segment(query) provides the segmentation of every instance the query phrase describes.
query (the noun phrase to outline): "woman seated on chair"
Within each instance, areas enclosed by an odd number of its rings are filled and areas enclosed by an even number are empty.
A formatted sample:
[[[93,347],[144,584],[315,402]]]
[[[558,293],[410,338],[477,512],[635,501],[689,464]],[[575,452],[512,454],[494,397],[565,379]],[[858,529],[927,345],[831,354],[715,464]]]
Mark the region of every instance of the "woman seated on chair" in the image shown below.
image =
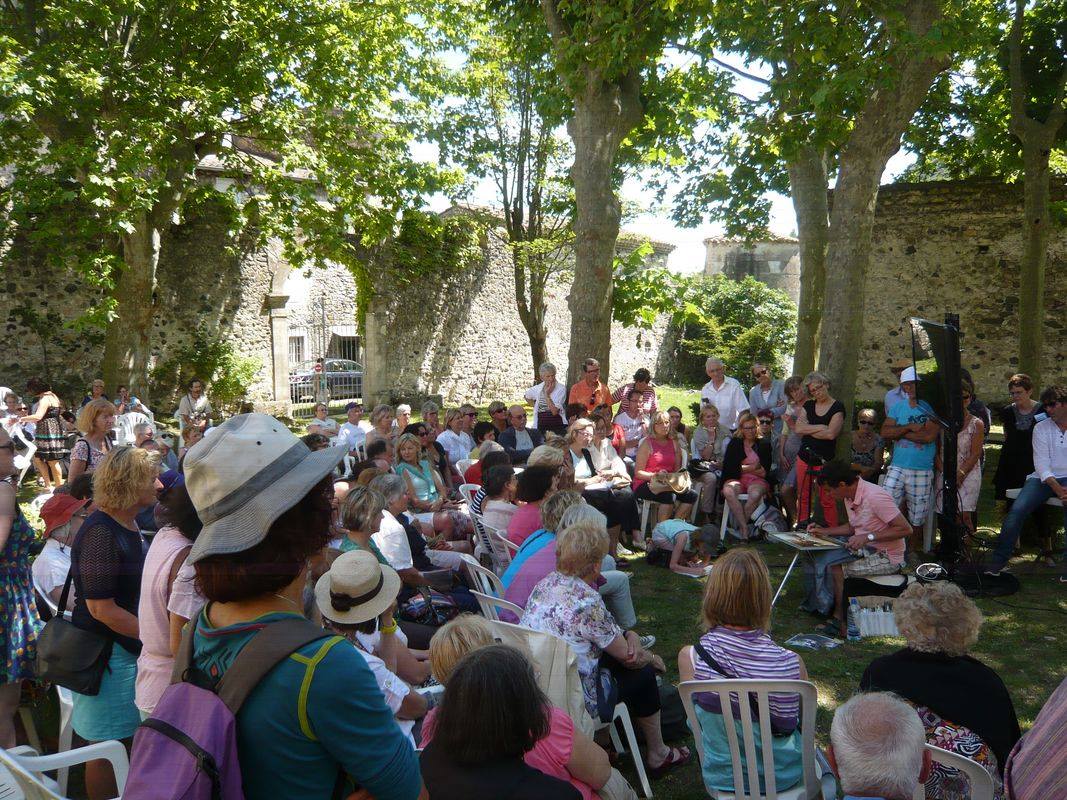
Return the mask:
[[[589,504],[603,513],[607,519],[610,542],[609,554],[616,554],[620,532],[630,533],[639,527],[639,514],[633,492],[629,488],[630,480],[624,469],[622,475],[617,474],[617,469],[612,463],[603,461],[599,451],[594,447],[595,423],[591,419],[579,418],[571,426],[566,437],[570,457],[573,465],[575,486]]]
[[[770,478],[772,474],[772,448],[769,441],[758,438],[758,421],[750,412],[742,412],[738,420],[738,435],[732,438],[726,448],[722,475],[724,496],[742,540],[750,539],[749,519],[770,492]],[[747,494],[748,499],[742,504],[740,494]]]
[[[664,479],[670,474],[683,469],[685,460],[679,440],[672,432],[669,414],[665,411],[657,411],[652,417],[649,434],[639,445],[635,458],[634,491],[637,499],[658,504],[656,523],[672,516],[681,519],[687,518],[697,497],[695,492],[690,489],[678,492],[662,485],[659,480],[652,486],[654,478]],[[640,544],[644,544],[644,532],[639,530]]]
[[[395,417],[395,411],[391,405],[379,404],[372,411],[370,417],[372,428],[367,434],[364,447],[369,448],[372,443],[377,440],[385,440],[391,447],[395,441],[396,432],[392,428]]]
[[[314,417],[307,427],[307,433],[312,434],[321,434],[328,439],[338,436],[339,430],[339,425],[336,420],[330,418],[327,403],[315,403],[314,410]]]
[[[410,514],[420,523],[432,528],[432,534],[439,534],[447,540],[452,537],[457,528],[453,517],[458,505],[448,500],[443,480],[425,456],[419,438],[412,434],[402,434],[397,443],[397,462],[393,471],[404,479],[409,493]]]
[[[558,467],[543,466],[527,466],[519,476],[517,482],[516,497],[522,504],[512,516],[507,529],[507,539],[520,547],[527,537],[542,527],[540,506],[547,496],[556,491],[558,487],[559,473]]]
[[[702,484],[700,495],[700,510],[705,516],[705,520],[710,520],[716,507],[725,447],[730,432],[720,425],[720,413],[714,404],[706,403],[701,406],[698,425],[694,430],[691,441],[689,469],[695,480]]]
[[[637,798],[632,789],[617,771],[611,768],[607,755],[602,748],[580,730],[566,711],[545,703],[549,712],[549,729],[522,757],[525,764],[545,774],[570,783],[580,794],[583,800],[597,800],[597,791],[606,786],[612,798]],[[430,660],[434,677],[447,687],[457,667],[470,654],[483,648],[506,649],[522,658],[522,664],[512,656],[509,660],[516,667],[509,671],[502,663],[498,669],[502,675],[514,674],[520,675],[531,666],[530,654],[495,642],[492,626],[483,618],[472,615],[462,615],[440,629],[430,642]],[[430,710],[423,724],[422,748],[426,748],[433,738],[440,706]]]
[[[660,698],[655,673],[666,671],[662,659],[644,648],[635,632],[622,630],[606,607],[596,588],[603,560],[608,551],[609,539],[603,526],[587,522],[580,522],[563,529],[556,540],[557,568],[538,583],[531,594],[521,621],[523,626],[553,634],[565,640],[576,654],[587,709],[594,718],[609,723],[617,703],[624,703],[644,734],[647,749],[645,758],[651,775],[657,777],[690,760],[689,748],[670,748],[663,741],[660,725]]]
[[[507,531],[511,519],[518,509],[514,502],[518,483],[514,469],[510,464],[498,464],[488,469],[484,475],[483,489],[485,494],[481,509],[482,523],[499,531]]]
[[[993,778],[996,799],[1003,796],[1001,776],[1009,754],[1020,737],[1020,728],[1010,694],[996,671],[967,654],[978,638],[983,617],[976,605],[953,583],[943,581],[929,584],[913,583],[894,601],[894,617],[900,633],[906,640],[906,647],[891,654],[874,659],[864,672],[859,685],[863,691],[892,691],[915,707],[926,730],[928,743],[977,761]],[[969,784],[956,771],[936,764],[926,784],[926,797],[938,800],[969,796]]]
[[[759,553],[753,549],[738,547],[726,552],[715,564],[705,587],[702,611],[707,631],[694,646],[682,647],[678,657],[680,680],[808,680],[805,665],[798,655],[777,645],[769,635],[772,596],[768,570]],[[803,776],[799,712],[799,695],[790,693],[770,693],[768,699],[773,739],[776,789],[780,792],[799,783]],[[734,775],[730,749],[718,694],[707,692],[694,695],[695,709],[704,746],[703,778],[708,791],[734,791]],[[745,766],[742,726],[736,706],[731,714],[741,750],[741,769]],[[742,711],[753,715],[753,731],[758,753],[764,734],[747,703]],[[758,764],[759,776],[764,776],[762,757]]]

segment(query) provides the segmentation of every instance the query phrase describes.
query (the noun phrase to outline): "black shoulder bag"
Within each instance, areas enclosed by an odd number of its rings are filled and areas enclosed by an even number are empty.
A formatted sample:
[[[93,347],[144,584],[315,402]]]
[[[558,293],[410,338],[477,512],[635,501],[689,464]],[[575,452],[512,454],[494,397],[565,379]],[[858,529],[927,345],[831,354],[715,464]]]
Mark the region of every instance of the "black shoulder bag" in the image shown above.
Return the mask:
[[[46,624],[38,637],[36,667],[38,679],[56,684],[79,694],[94,696],[98,694],[105,669],[109,660],[113,644],[111,639],[95,632],[78,628],[63,615],[72,583],[72,572],[68,572],[56,614]]]

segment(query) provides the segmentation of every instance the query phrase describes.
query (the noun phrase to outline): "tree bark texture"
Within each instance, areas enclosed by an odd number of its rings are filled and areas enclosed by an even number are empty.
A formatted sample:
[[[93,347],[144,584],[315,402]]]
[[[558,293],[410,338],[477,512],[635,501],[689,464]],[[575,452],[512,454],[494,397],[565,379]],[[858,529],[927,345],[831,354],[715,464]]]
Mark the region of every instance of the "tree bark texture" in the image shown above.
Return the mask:
[[[548,361],[547,343],[547,331],[545,323],[546,304],[544,298],[544,280],[547,276],[547,267],[542,263],[534,266],[529,263],[531,258],[513,245],[511,249],[515,282],[515,292],[518,314],[528,336],[532,361],[532,372],[534,383],[539,382],[538,372],[540,365]],[[542,254],[531,257],[543,259]]]
[[[1042,386],[1041,377],[1044,345],[1045,293],[1045,274],[1050,223],[1050,155],[1067,115],[1063,96],[1067,87],[1067,64],[1061,73],[1055,101],[1045,121],[1034,119],[1028,112],[1029,93],[1022,66],[1022,32],[1025,8],[1024,0],[1016,0],[1012,27],[1008,36],[1010,97],[1010,128],[1021,144],[1024,169],[1023,254],[1020,266],[1019,303],[1018,307],[1019,341],[1018,361],[1019,371],[1028,374],[1036,386]]]
[[[788,164],[791,196],[797,222],[800,258],[800,291],[798,308],[797,335],[794,359],[793,374],[803,376],[815,369],[819,340],[826,281],[825,262],[829,226],[828,215],[828,180],[827,155],[824,149],[805,145]]]
[[[118,385],[127,385],[132,392],[146,393],[148,371],[156,306],[154,294],[160,250],[161,231],[150,212],[141,212],[133,232],[122,237],[122,245],[124,266],[116,281],[113,293],[115,301],[115,317],[109,322],[105,337],[103,377],[108,389],[113,392]]]
[[[610,346],[613,270],[617,237],[620,229],[621,209],[615,186],[615,161],[622,140],[641,121],[640,78],[634,71],[617,81],[604,81],[594,70],[588,70],[584,86],[575,99],[574,115],[568,123],[568,131],[575,145],[575,157],[571,172],[576,197],[574,278],[568,302],[572,318],[568,359],[568,383],[573,383],[582,372],[582,361],[591,356],[599,359],[604,376],[610,375]]]
[[[936,75],[948,66],[949,58],[934,56],[923,49],[922,39],[941,14],[940,3],[935,0],[914,0],[903,8],[914,40],[910,45],[900,45],[897,54],[885,62],[889,80],[875,87],[858,115],[852,132],[842,151],[830,216],[826,261],[826,281],[819,363],[821,371],[830,376],[833,395],[845,403],[847,411],[846,421],[851,421],[859,359],[863,338],[863,309],[875,210],[881,176],[889,159],[899,148],[903,132],[924,99]],[[848,436],[839,438],[839,445],[847,446]]]

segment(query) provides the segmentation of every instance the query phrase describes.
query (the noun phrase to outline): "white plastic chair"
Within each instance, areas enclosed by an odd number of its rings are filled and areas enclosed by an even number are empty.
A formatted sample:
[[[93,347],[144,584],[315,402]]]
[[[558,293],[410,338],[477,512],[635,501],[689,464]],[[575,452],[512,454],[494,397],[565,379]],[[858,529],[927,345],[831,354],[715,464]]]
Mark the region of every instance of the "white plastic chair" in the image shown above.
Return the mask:
[[[931,754],[932,761],[956,769],[965,774],[970,783],[970,800],[992,800],[995,791],[992,777],[980,764],[964,756],[942,749],[927,743],[924,748]],[[920,784],[913,795],[913,800],[926,800],[925,785]]]
[[[464,483],[459,486],[458,491],[468,505],[468,509],[472,506],[473,498],[477,491],[481,488],[480,484],[468,483]],[[470,511],[473,515],[473,510]]]
[[[498,575],[503,573],[511,563],[511,552],[504,543],[507,539],[496,529],[482,522],[475,526],[477,539],[481,552],[489,556],[493,569]]]
[[[699,693],[718,693],[721,708],[732,716],[731,695],[736,693],[742,731],[742,741],[738,741],[736,726],[728,723],[724,725],[733,767],[734,792],[708,790],[709,796],[718,800],[805,800],[816,797],[835,798],[836,790],[833,775],[825,775],[822,784],[816,772],[815,725],[817,705],[817,688],[809,681],[789,680],[714,680],[682,682],[678,687],[693,735],[698,756],[702,765],[705,759],[704,745],[699,718],[696,713],[693,695]],[[800,723],[803,773],[800,785],[778,792],[775,781],[772,728],[770,718],[769,693],[794,693],[800,695]],[[761,740],[761,752],[757,754],[750,699],[753,694],[757,699]],[[760,793],[759,766],[761,762],[764,769],[764,793]],[[749,792],[745,792],[746,772]]]
[[[128,758],[124,746],[118,741],[111,740],[95,743],[59,754],[39,756],[31,748],[16,748],[12,750],[0,750],[0,765],[8,771],[27,800],[65,800],[65,789],[60,789],[43,773],[54,770],[66,768],[99,759],[108,761],[114,771],[119,798],[124,791],[129,769]]]
[[[33,457],[37,449],[35,442],[27,439],[21,425],[15,425],[9,432],[12,439],[18,439],[25,447],[25,451],[16,454],[14,460],[15,466],[19,471],[16,487],[20,485],[32,464]]]
[[[516,619],[521,619],[524,609],[515,604],[496,596],[473,590],[471,590],[471,594],[476,598],[483,613],[489,620],[500,621],[499,612],[501,609],[506,610],[515,615]]]
[[[481,565],[474,557],[467,554],[461,554],[468,579],[475,588],[488,595],[499,597],[503,597],[505,592],[503,585],[497,574]]]
[[[461,477],[464,477],[467,470],[472,464],[476,462],[476,459],[461,459],[456,462],[456,469]],[[471,484],[463,484],[466,485],[473,485]]]

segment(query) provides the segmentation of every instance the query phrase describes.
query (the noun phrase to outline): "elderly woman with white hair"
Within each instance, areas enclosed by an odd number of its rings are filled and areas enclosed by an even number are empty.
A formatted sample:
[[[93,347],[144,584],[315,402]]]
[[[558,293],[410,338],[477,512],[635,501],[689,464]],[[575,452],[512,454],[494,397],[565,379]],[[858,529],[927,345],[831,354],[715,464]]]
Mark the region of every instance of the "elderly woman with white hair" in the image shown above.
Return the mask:
[[[859,686],[864,690],[893,691],[913,706],[926,731],[927,742],[977,761],[990,773],[1001,797],[1001,775],[1009,754],[1021,735],[1014,707],[1006,686],[994,670],[967,654],[977,640],[983,619],[978,607],[953,582],[913,583],[894,602],[894,618],[907,646],[897,652],[874,659],[864,672]],[[927,783],[927,797],[943,800],[962,800],[970,796],[967,781],[950,770],[936,766]]]
[[[556,368],[551,362],[544,362],[537,371],[542,381],[526,391],[524,396],[527,402],[533,405],[533,427],[543,433],[554,432],[561,435],[565,432],[567,424],[566,409],[566,389],[556,378]]]
[[[620,702],[624,703],[644,734],[646,745],[646,763],[651,777],[658,777],[690,760],[688,748],[671,748],[664,743],[660,726],[660,697],[655,675],[666,671],[662,659],[643,648],[637,633],[622,630],[608,610],[596,588],[603,560],[608,551],[609,539],[604,526],[591,522],[579,522],[561,530],[556,539],[556,569],[537,584],[530,596],[521,620],[523,626],[555,635],[565,640],[576,655],[587,710],[595,719],[611,721],[613,708]]]

